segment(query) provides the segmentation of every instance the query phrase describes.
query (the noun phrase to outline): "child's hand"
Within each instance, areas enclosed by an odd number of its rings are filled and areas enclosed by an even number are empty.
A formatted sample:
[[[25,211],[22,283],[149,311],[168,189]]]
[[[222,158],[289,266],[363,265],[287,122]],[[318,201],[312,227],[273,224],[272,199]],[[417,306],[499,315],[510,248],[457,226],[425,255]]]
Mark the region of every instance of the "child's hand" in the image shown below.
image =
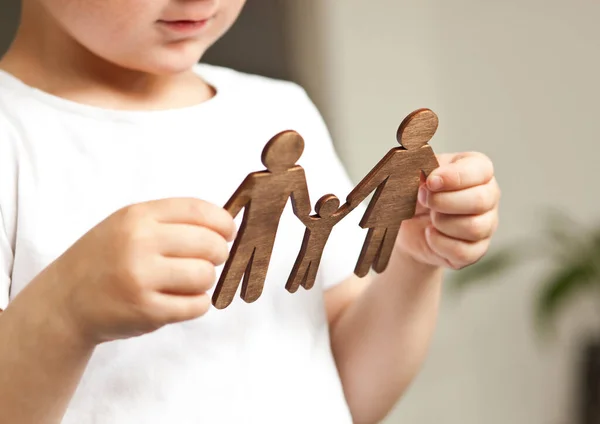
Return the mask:
[[[82,331],[84,337],[95,343],[131,337],[154,331],[167,324],[193,319],[205,314],[210,306],[210,298],[205,294],[215,283],[215,265],[223,264],[228,255],[227,241],[233,241],[235,229],[233,218],[222,208],[194,199],[168,199],[134,205],[117,211],[88,232],[49,267],[52,280],[57,282],[56,293],[57,308]]]
[[[432,265],[460,269],[476,262],[485,254],[489,246],[491,237],[496,230],[498,223],[498,205],[500,197],[500,190],[494,177],[493,165],[487,157],[478,153],[464,153],[437,156],[440,166],[430,174],[425,184],[421,184],[416,216],[412,219],[402,223],[398,240],[398,247],[420,262]]]

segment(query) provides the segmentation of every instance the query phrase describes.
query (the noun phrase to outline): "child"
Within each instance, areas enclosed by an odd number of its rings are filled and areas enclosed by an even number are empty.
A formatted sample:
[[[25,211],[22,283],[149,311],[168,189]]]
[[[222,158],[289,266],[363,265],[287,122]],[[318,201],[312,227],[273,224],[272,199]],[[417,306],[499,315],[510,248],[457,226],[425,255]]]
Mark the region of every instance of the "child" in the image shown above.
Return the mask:
[[[349,205],[344,205],[341,209],[339,199],[334,195],[329,194],[321,197],[315,206],[316,215],[310,216],[298,216],[305,224],[306,228],[301,248],[291,273],[286,284],[286,289],[292,293],[296,292],[301,284],[307,291],[313,288],[316,279],[322,256],[333,229],[341,220],[351,212]]]
[[[287,208],[279,228],[268,276],[260,299],[251,304],[236,299],[225,311],[210,308],[211,292],[235,234],[236,223],[222,207],[248,173],[258,169],[257,156],[271,136],[289,128],[298,131],[306,141],[302,162],[310,192],[326,192],[345,197],[353,188],[334,150],[323,121],[304,91],[296,85],[197,63],[207,48],[229,29],[243,6],[244,0],[101,0],[23,0],[22,21],[13,45],[0,62],[0,308],[0,421],[19,424],[290,423],[376,423],[382,419],[405,391],[421,365],[434,327],[444,266],[459,269],[482,257],[496,228],[499,192],[489,159],[477,153],[439,155],[440,167],[422,184],[415,218],[403,222],[386,273],[360,279],[351,275],[364,238],[355,213],[342,220],[328,243],[314,288],[291,295],[283,286],[293,265],[304,228]]]

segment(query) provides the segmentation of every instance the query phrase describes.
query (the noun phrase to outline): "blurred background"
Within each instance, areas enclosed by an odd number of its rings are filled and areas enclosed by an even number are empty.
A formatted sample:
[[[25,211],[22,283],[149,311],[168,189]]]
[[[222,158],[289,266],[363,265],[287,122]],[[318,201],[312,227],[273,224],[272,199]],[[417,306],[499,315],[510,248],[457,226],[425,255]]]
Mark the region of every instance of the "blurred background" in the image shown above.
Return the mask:
[[[600,82],[600,2],[596,0],[453,0],[394,1],[390,0],[250,0],[233,30],[209,51],[204,61],[303,84],[324,115],[339,152],[356,182],[395,144],[395,132],[402,119],[415,108],[430,107],[440,116],[440,127],[431,144],[437,152],[479,150],[492,158],[502,190],[501,223],[491,251],[526,246],[520,241],[549,233],[543,227],[548,210],[558,210],[575,222],[552,228],[550,240],[561,252],[559,256],[544,255],[540,260],[529,259],[488,277],[484,266],[477,268],[484,277],[456,294],[458,273],[450,273],[437,329],[425,368],[385,423],[412,424],[600,424],[600,356],[596,341],[600,335],[600,307],[598,261],[600,249],[600,165]],[[18,0],[3,0],[0,9],[0,53],[8,45],[17,20]],[[542,337],[535,320],[541,296],[557,312],[552,337]],[[533,244],[529,253],[545,253],[547,245]]]

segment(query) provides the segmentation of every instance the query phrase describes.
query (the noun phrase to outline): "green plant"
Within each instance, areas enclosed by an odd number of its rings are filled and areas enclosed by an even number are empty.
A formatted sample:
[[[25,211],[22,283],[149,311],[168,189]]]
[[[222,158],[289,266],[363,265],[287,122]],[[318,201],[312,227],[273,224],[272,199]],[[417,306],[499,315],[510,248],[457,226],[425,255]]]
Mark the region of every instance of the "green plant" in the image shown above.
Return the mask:
[[[546,261],[551,265],[541,278],[539,291],[534,306],[535,320],[540,330],[547,330],[573,298],[584,291],[595,291],[600,289],[600,226],[582,226],[564,214],[552,209],[546,216],[540,237],[523,239],[492,250],[480,261],[455,273],[452,280],[452,288],[460,293],[472,286],[491,281],[496,277],[526,263],[541,260]]]

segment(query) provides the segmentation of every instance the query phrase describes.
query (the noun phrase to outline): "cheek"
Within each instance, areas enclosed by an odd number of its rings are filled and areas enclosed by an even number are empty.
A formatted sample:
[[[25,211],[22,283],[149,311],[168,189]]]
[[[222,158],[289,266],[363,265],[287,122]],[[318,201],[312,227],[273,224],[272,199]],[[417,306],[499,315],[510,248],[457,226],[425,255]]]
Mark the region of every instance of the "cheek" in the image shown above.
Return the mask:
[[[151,25],[160,11],[156,7],[161,3],[156,1],[140,0],[59,0],[63,5],[62,11],[57,14],[57,18],[70,35],[90,50],[118,49],[133,45],[139,46],[143,38],[148,36]]]
[[[169,6],[169,0],[39,0],[47,3],[47,10],[68,34],[80,44],[97,56],[124,67],[152,72],[179,72],[196,63],[206,50],[232,26],[245,4],[245,0],[224,0],[220,3],[217,17],[212,28],[196,40],[180,43],[168,43],[156,28],[155,23]]]

